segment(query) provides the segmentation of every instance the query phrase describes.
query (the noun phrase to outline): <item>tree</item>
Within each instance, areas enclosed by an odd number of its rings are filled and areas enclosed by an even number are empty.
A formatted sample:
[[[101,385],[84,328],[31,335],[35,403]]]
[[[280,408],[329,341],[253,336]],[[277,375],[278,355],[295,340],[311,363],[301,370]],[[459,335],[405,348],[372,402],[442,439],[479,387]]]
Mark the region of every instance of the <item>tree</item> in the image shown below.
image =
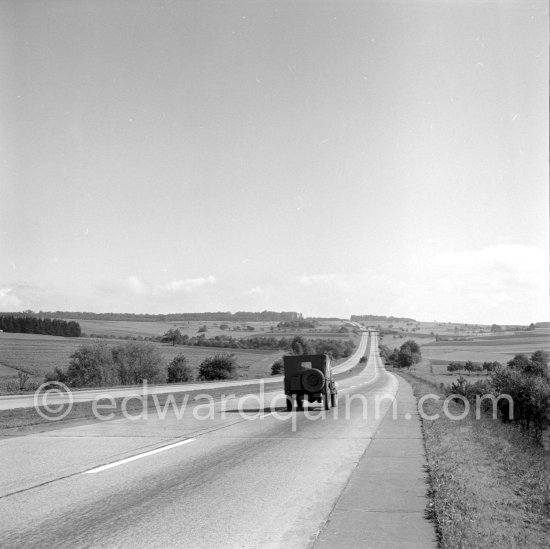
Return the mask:
[[[498,362],[494,361],[495,362],[483,362],[482,366],[482,370],[484,370],[488,373],[496,371],[497,368],[501,366],[502,365]]]
[[[290,349],[294,355],[303,355],[314,354],[314,350],[309,341],[301,336],[295,336],[293,340],[291,341],[290,345]]]
[[[205,381],[229,379],[236,377],[236,371],[237,367],[235,355],[233,354],[222,353],[206,359],[199,365],[199,379]]]
[[[73,387],[97,387],[115,384],[117,380],[116,371],[114,367],[112,355],[109,348],[105,343],[101,342],[87,343],[78,348],[71,356],[71,360],[67,370],[66,379],[67,384]]]
[[[119,346],[113,349],[112,354],[122,384],[139,384],[146,380],[151,383],[164,382],[165,378],[163,371],[163,360],[158,349],[152,343],[137,341],[129,341],[123,346]]]
[[[193,377],[192,374],[192,370],[188,363],[187,359],[184,355],[180,354],[173,359],[168,366],[167,371],[167,383],[178,383],[191,381]]]
[[[397,361],[399,368],[409,368],[413,365],[421,361],[421,355],[420,348],[417,343],[413,340],[408,340],[401,346],[398,353]]]
[[[173,346],[182,344],[184,339],[182,334],[178,328],[171,328],[162,336],[161,341],[164,342],[171,342]]]
[[[279,375],[283,373],[284,368],[283,361],[282,359],[279,359],[273,363],[271,367],[271,375]]]
[[[447,369],[448,372],[452,373],[460,371],[463,369],[463,365],[462,364],[458,362],[453,361],[448,364]]]
[[[536,350],[531,356],[531,361],[534,362],[547,366],[548,362],[550,359],[550,354],[547,352],[543,350]]]
[[[507,363],[508,367],[514,370],[521,372],[529,368],[530,364],[529,358],[524,354],[516,354],[514,358]]]

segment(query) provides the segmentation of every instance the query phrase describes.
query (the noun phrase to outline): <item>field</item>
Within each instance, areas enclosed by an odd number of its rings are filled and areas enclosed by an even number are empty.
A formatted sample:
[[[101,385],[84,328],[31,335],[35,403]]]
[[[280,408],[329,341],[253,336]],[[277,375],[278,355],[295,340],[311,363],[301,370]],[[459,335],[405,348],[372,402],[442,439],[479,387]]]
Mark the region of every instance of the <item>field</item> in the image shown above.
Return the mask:
[[[236,338],[257,336],[262,337],[274,336],[279,337],[290,337],[298,333],[308,337],[340,337],[348,335],[335,333],[342,323],[322,321],[318,327],[312,330],[276,329],[277,322],[224,322],[208,321],[204,322],[192,321],[159,322],[153,321],[114,321],[92,320],[78,320],[84,335],[96,335],[118,337],[154,337],[161,336],[169,330],[177,328],[183,334],[190,336],[196,336],[200,327],[207,325],[206,337],[214,337],[218,335],[229,335]],[[219,327],[223,324],[227,324],[229,328],[223,330]],[[255,329],[250,331],[247,326]]]
[[[15,334],[1,333],[0,338],[0,378],[15,377],[19,369],[43,378],[45,373],[52,370],[56,367],[65,368],[69,365],[71,354],[84,343],[98,340],[87,338],[69,338],[24,334]],[[270,366],[283,353],[279,351],[245,350],[222,349],[203,347],[193,347],[173,346],[165,344],[154,343],[167,363],[177,354],[184,354],[188,359],[192,367],[196,368],[206,358],[225,351],[235,353],[239,367],[239,376],[249,378],[265,377],[270,374]],[[106,339],[107,344],[111,345],[124,344],[122,341]]]
[[[414,367],[415,374],[431,382],[448,384],[455,380],[461,373],[447,373],[447,366],[451,361],[463,362],[470,361],[478,363],[495,361],[505,364],[517,354],[522,353],[530,355],[537,350],[544,350],[550,352],[550,330],[537,330],[533,332],[522,332],[508,335],[490,336],[485,336],[467,341],[445,341],[422,343],[421,339],[416,340],[421,346],[423,361]],[[388,340],[387,345],[391,347],[400,345],[405,340],[395,340],[401,342],[396,345],[389,344],[392,340]]]

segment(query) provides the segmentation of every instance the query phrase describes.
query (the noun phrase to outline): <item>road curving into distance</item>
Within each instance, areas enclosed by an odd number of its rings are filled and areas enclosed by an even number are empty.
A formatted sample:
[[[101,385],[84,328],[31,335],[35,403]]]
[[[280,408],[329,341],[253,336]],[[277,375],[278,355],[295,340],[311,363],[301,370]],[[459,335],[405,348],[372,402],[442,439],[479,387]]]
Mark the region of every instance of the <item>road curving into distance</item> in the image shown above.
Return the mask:
[[[286,412],[279,387],[267,386],[265,392],[211,403],[190,401],[186,408],[148,411],[146,416],[99,421],[53,429],[39,433],[0,439],[0,537],[3,547],[105,547],[152,546],[206,548],[269,547],[302,548],[311,546],[380,425],[399,384],[396,377],[385,371],[378,354],[377,333],[372,333],[367,365],[359,374],[339,381],[339,405],[326,413],[317,402],[305,406],[305,410]]]
[[[147,394],[183,393],[201,390],[210,390],[235,387],[245,387],[249,385],[257,385],[261,378],[247,380],[177,384],[151,385],[147,387]],[[74,402],[87,402],[96,400],[98,396],[107,393],[115,398],[143,395],[143,386],[139,386],[76,390],[71,391],[71,395]],[[344,361],[333,368],[334,373],[342,373],[356,366],[360,358],[364,355],[368,345],[369,333],[362,330],[360,340],[353,354]],[[0,411],[21,408],[34,407],[34,395],[30,394],[20,395],[0,396]],[[67,403],[68,397],[64,392],[57,395],[49,395],[47,404],[54,406]],[[262,379],[265,384],[282,383],[283,376],[273,376]]]

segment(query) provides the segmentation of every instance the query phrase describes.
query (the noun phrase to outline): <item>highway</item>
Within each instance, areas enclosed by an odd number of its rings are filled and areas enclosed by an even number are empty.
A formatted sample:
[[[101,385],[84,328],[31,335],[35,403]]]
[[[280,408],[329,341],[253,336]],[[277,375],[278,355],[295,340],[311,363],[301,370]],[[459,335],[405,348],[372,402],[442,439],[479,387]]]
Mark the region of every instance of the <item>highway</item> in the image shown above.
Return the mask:
[[[93,421],[0,439],[0,545],[4,547],[82,547],[298,548],[311,547],[376,431],[399,385],[395,377],[384,370],[378,355],[377,335],[373,332],[367,366],[360,374],[340,381],[338,407],[325,412],[318,403],[307,404],[304,410],[285,412],[280,381],[262,395],[214,402],[191,401],[185,410],[152,411],[137,419],[118,418],[108,421]]]

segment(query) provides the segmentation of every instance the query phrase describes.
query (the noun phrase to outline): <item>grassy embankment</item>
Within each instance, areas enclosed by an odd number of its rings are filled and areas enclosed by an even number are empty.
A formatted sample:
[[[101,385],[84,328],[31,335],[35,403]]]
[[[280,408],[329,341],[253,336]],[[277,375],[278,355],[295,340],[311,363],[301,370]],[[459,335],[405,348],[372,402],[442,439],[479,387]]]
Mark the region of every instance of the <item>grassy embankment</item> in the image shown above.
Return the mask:
[[[435,421],[423,420],[424,437],[430,477],[432,501],[428,512],[435,522],[440,536],[441,547],[470,549],[494,547],[513,548],[547,548],[550,537],[550,452],[538,445],[512,425],[482,415],[481,419],[476,419],[473,412],[463,420],[452,420],[443,414],[443,400],[429,400],[423,405],[426,415],[440,415]],[[441,374],[434,374],[419,365],[416,372],[396,372],[411,383],[417,399],[426,394],[442,394],[440,384]],[[463,410],[462,405],[451,403],[449,410],[457,417]],[[503,349],[502,341],[492,340],[499,344],[498,351],[503,363],[508,359],[502,358],[510,349]],[[530,353],[541,347],[539,341],[524,352]],[[509,345],[518,353],[517,341],[510,341]],[[457,376],[445,378],[446,384]],[[485,348],[477,352],[488,352]]]

